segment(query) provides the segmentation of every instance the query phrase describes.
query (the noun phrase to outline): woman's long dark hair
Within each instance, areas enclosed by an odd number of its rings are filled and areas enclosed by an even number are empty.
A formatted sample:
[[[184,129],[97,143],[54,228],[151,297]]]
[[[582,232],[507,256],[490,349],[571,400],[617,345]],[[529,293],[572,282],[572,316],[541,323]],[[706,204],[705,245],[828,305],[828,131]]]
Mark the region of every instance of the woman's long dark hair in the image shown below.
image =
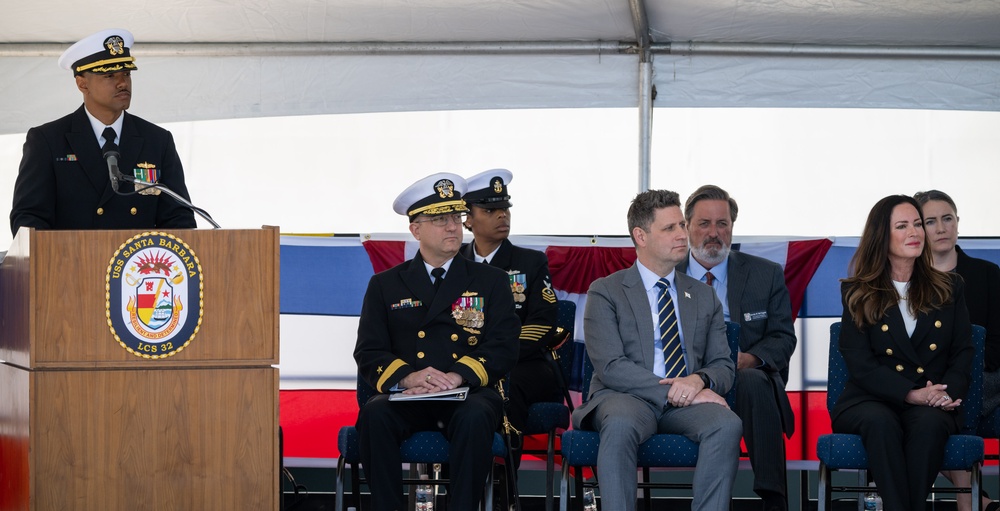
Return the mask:
[[[845,296],[846,306],[859,329],[876,324],[891,307],[898,305],[900,297],[892,282],[889,248],[891,229],[891,217],[893,209],[900,204],[911,204],[923,220],[921,209],[916,200],[906,195],[893,195],[881,199],[871,210],[865,225],[858,248],[851,261],[849,268],[849,277],[842,281],[850,285]],[[952,301],[952,281],[949,275],[934,268],[929,244],[925,242],[920,256],[915,261],[908,289],[907,298],[911,314],[926,313]]]

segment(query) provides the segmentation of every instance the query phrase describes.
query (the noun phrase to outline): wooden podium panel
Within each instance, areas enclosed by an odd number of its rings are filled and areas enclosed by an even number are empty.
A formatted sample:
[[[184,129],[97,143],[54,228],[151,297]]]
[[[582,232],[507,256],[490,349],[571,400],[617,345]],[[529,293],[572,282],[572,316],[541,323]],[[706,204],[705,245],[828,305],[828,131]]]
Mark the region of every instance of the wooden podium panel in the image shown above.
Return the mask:
[[[141,233],[132,231],[19,231],[0,268],[0,359],[6,361],[0,365],[0,511],[85,510],[117,511],[152,510],[277,510],[279,506],[278,397],[278,303],[279,239],[277,227],[257,230],[181,230],[158,234],[183,243],[200,263],[202,321],[188,347],[162,359],[143,358],[127,351],[110,331],[107,284],[114,255]]]
[[[0,269],[0,290],[4,297],[21,297],[21,300],[3,300],[3,317],[15,330],[4,333],[0,348],[0,359],[22,367],[144,367],[150,365],[204,366],[278,364],[278,315],[279,231],[275,228],[248,230],[178,230],[169,232],[188,245],[200,262],[204,289],[202,326],[188,348],[172,357],[151,361],[129,353],[111,337],[106,315],[105,287],[112,256],[130,239],[142,231],[39,231],[24,229],[19,231]]]

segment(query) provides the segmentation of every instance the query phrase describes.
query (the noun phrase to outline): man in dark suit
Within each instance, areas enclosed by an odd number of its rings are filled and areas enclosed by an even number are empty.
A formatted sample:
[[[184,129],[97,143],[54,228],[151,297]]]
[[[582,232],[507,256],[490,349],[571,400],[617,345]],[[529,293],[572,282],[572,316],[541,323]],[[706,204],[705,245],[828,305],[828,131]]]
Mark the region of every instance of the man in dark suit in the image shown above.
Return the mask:
[[[131,183],[121,183],[118,192],[113,190],[104,154],[109,150],[119,152],[118,165],[123,172],[150,182],[159,182],[188,200],[182,167],[171,133],[127,112],[131,98],[131,73],[136,67],[130,52],[134,37],[126,30],[110,29],[89,36],[70,47],[59,59],[60,66],[73,71],[76,84],[83,96],[83,105],[73,113],[28,131],[14,191],[10,221],[13,235],[22,226],[44,229],[108,229],[195,228],[196,224],[192,211],[155,189],[135,191]]]
[[[593,282],[588,292],[585,314],[586,350],[595,367],[589,399],[573,413],[573,427],[600,431],[597,471],[604,508],[630,511],[636,508],[637,446],[656,433],[682,434],[699,444],[699,457],[694,476],[692,511],[728,509],[738,463],[741,423],[722,397],[731,387],[735,376],[720,302],[711,289],[674,269],[687,255],[687,230],[676,192],[657,190],[637,194],[628,212],[628,224],[638,258],[634,266]]]
[[[790,359],[796,345],[789,295],[781,266],[768,260],[731,250],[732,226],[736,219],[738,210],[736,203],[725,190],[713,185],[705,185],[698,189],[686,200],[685,211],[690,233],[690,254],[677,268],[714,288],[722,303],[725,319],[740,324],[740,350],[736,374],[736,411],[743,421],[744,437],[754,474],[754,490],[763,499],[765,511],[787,511],[786,466],[783,432],[790,437],[794,430],[794,419],[785,389]]]
[[[513,176],[507,169],[492,169],[468,178],[469,190],[463,197],[469,210],[465,225],[474,235],[473,241],[463,246],[460,253],[468,259],[487,264],[504,270],[508,276],[517,314],[521,322],[519,359],[510,375],[508,417],[515,430],[523,431],[526,423],[529,405],[538,402],[562,402],[563,398],[559,382],[550,361],[546,359],[546,349],[556,336],[557,298],[552,288],[547,259],[544,253],[515,246],[509,241],[511,204],[508,186]],[[520,465],[520,451],[519,447],[515,451],[515,464]],[[520,441],[515,441],[516,446],[520,447]]]
[[[520,325],[505,272],[457,257],[462,241],[462,223],[466,209],[462,196],[466,183],[460,176],[440,172],[420,180],[401,193],[394,203],[394,211],[410,218],[409,232],[419,241],[419,250],[413,259],[372,277],[364,298],[354,355],[361,376],[378,392],[360,410],[357,423],[362,463],[372,489],[372,507],[377,510],[401,510],[407,506],[402,487],[400,444],[416,431],[439,430],[451,441],[449,509],[475,509],[479,505],[492,458],[492,441],[503,414],[503,402],[494,384],[508,373],[517,360]],[[389,401],[390,392],[419,395],[465,387],[470,389],[464,401]]]

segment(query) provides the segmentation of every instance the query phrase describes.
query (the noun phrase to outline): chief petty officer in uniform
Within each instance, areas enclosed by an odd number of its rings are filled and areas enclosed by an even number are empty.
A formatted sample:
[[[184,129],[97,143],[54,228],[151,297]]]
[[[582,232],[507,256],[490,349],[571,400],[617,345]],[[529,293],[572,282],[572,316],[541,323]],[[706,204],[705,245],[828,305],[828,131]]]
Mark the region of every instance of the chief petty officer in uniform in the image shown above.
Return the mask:
[[[517,360],[519,325],[506,272],[457,257],[462,241],[462,222],[467,209],[461,196],[467,187],[464,179],[454,174],[438,173],[417,181],[398,196],[393,205],[395,211],[410,218],[409,231],[419,242],[419,250],[414,258],[371,278],[363,303],[355,352],[360,376],[379,392],[361,408],[357,422],[362,462],[372,489],[372,505],[375,510],[404,510],[399,445],[416,431],[439,430],[451,441],[451,480],[449,509],[477,509],[492,460],[492,441],[503,414],[503,401],[493,385],[510,371]],[[463,386],[471,387],[465,401],[389,401],[389,393],[398,390],[408,394],[421,394],[452,389]]]
[[[465,226],[474,236],[473,242],[463,246],[461,252],[464,257],[502,269],[508,274],[517,314],[522,324],[519,337],[520,347],[518,362],[510,374],[510,400],[508,404],[508,418],[516,430],[523,431],[527,420],[527,408],[535,402],[562,402],[562,395],[559,382],[550,362],[545,358],[545,350],[556,337],[557,300],[552,287],[547,258],[544,253],[515,246],[509,241],[511,204],[508,186],[512,179],[512,173],[505,169],[492,169],[468,178],[469,191],[463,196],[469,209]],[[515,449],[515,464],[520,464],[520,449]]]
[[[121,183],[119,191],[130,195],[118,195],[112,189],[104,153],[109,147],[120,152],[118,164],[123,173],[140,177],[147,181],[160,183],[189,200],[181,164],[170,132],[126,112],[130,105],[132,87],[131,72],[137,69],[130,52],[134,37],[125,29],[109,29],[84,38],[65,51],[59,59],[60,66],[73,72],[76,86],[83,96],[83,105],[71,114],[28,131],[13,195],[13,205],[10,217],[12,233],[25,226],[41,229],[104,229],[195,228],[196,223],[192,212],[167,195],[151,189],[136,194],[131,183]]]

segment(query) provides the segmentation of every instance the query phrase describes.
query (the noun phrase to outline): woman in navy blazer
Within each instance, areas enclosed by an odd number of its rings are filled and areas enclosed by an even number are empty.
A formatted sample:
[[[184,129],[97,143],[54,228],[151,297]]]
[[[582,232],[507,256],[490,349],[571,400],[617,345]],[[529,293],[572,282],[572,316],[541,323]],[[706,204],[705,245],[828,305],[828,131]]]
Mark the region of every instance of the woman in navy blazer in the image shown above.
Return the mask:
[[[940,469],[948,436],[958,432],[961,418],[956,412],[968,390],[972,358],[971,327],[960,279],[934,268],[918,203],[909,196],[897,195],[884,198],[872,208],[850,267],[850,276],[842,281],[844,307],[840,346],[850,377],[831,415],[833,431],[860,435],[869,456],[869,467],[887,510],[922,510],[931,487]]]
[[[971,323],[984,327],[986,331],[984,385],[984,401],[981,415],[987,418],[1000,403],[1000,267],[989,261],[970,257],[957,245],[959,217],[956,204],[948,194],[938,190],[930,190],[925,192],[919,192],[913,196],[921,206],[927,242],[933,255],[934,267],[942,271],[958,273],[963,279],[965,296]],[[943,474],[957,486],[966,487],[971,486],[971,474],[967,471],[944,471]],[[961,493],[956,495],[956,506],[958,511],[972,511],[971,494]],[[981,499],[981,509],[988,511],[1000,511],[1000,503],[991,500],[984,490]]]

